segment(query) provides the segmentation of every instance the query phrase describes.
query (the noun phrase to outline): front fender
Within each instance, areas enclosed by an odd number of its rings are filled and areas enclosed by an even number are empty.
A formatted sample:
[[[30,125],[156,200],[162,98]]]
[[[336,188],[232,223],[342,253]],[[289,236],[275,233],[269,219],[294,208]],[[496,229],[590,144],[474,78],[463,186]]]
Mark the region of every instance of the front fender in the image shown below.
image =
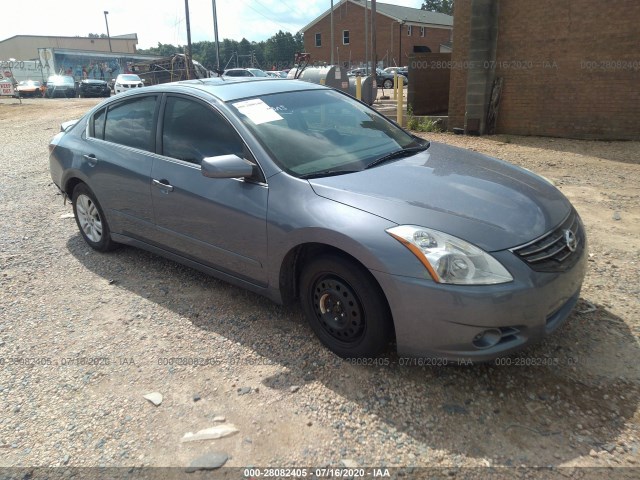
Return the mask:
[[[385,230],[396,225],[391,221],[345,204],[319,196],[313,190],[307,181],[295,179],[285,174],[279,174],[269,179],[270,190],[267,228],[269,285],[275,289],[279,284],[283,261],[289,252],[304,244],[320,244],[329,246],[342,251],[353,257],[368,269],[387,273],[419,276],[424,273],[424,268],[404,246],[387,234]]]

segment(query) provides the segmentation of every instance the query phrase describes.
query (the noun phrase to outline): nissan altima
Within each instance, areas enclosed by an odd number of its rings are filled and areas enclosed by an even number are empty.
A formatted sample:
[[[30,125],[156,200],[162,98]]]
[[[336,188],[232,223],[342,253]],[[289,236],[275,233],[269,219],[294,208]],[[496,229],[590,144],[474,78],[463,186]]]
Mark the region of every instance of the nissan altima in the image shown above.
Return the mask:
[[[585,273],[587,240],[579,215],[562,193],[545,179],[519,167],[477,153],[427,141],[410,134],[369,107],[343,93],[322,86],[294,80],[221,78],[160,85],[128,92],[104,101],[76,121],[65,123],[50,144],[50,169],[54,183],[71,202],[80,233],[90,247],[105,253],[121,243],[145,249],[266,296],[278,303],[300,302],[312,330],[324,345],[341,357],[372,357],[384,351],[394,339],[399,355],[483,362],[518,350],[555,331],[569,315],[578,298]]]

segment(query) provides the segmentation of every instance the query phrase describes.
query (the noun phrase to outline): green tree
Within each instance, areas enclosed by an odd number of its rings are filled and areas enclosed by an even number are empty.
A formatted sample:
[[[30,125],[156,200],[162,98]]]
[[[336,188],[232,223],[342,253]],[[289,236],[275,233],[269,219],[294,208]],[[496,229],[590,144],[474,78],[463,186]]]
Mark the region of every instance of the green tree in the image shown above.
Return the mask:
[[[295,53],[302,51],[304,47],[301,34],[292,35],[292,33],[280,31],[265,41],[265,47],[264,54],[266,63],[265,68],[269,69],[274,66],[279,70],[293,65],[294,57]]]
[[[293,35],[288,32],[279,31],[267,40],[258,42],[248,40],[244,37],[240,42],[229,39],[223,39],[220,43],[220,68],[249,67],[252,63],[252,54],[254,66],[268,70],[274,66],[279,70],[293,65],[295,52],[300,52],[304,50],[303,36],[299,33]],[[193,58],[209,69],[215,68],[216,62],[215,42],[206,41],[192,43]],[[147,49],[138,49],[139,53],[159,56],[163,57],[185,52],[185,46],[158,43],[158,46]]]
[[[454,5],[454,0],[424,0],[421,9],[423,10],[435,12],[444,13],[448,15],[453,15]]]
[[[176,53],[184,53],[184,47],[180,46],[175,46],[171,44],[163,44],[158,41],[158,46],[147,49],[138,49],[138,53],[145,54],[155,55],[163,57],[175,54]]]

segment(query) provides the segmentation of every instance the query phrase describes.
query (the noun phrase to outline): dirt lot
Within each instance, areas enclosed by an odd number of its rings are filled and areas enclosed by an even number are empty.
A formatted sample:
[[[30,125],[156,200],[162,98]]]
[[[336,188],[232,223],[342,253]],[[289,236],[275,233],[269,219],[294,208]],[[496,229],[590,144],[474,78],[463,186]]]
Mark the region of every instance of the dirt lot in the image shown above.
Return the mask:
[[[436,134],[428,138],[483,152],[522,165],[552,180],[571,199],[584,220],[589,237],[590,267],[580,302],[563,329],[543,343],[499,364],[464,367],[407,366],[392,355],[387,365],[360,366],[342,361],[321,347],[302,318],[300,308],[283,308],[265,299],[153,255],[127,247],[106,255],[93,252],[82,240],[49,175],[47,144],[63,121],[79,117],[97,99],[24,100],[1,99],[0,104],[0,224],[0,466],[186,466],[197,457],[214,450],[228,454],[227,466],[481,467],[468,472],[490,473],[489,467],[552,466],[565,477],[576,473],[570,467],[632,467],[608,472],[580,469],[578,475],[597,472],[596,478],[623,473],[631,478],[639,474],[640,418],[640,142],[592,142],[539,138],[507,137],[478,138]],[[184,434],[221,424],[235,424],[237,434],[215,440],[180,442]],[[157,407],[142,397],[150,392],[161,392],[164,401]],[[174,358],[196,359],[205,365],[183,365]]]

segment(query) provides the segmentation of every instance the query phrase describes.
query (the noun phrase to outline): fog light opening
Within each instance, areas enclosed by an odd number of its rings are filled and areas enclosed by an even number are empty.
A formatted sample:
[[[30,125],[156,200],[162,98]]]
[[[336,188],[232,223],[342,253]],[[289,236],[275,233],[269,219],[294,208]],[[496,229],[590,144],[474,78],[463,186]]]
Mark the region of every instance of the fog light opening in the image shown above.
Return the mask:
[[[502,332],[498,329],[489,329],[480,333],[475,336],[472,342],[475,347],[481,349],[485,349],[490,348],[498,344],[502,338]]]

